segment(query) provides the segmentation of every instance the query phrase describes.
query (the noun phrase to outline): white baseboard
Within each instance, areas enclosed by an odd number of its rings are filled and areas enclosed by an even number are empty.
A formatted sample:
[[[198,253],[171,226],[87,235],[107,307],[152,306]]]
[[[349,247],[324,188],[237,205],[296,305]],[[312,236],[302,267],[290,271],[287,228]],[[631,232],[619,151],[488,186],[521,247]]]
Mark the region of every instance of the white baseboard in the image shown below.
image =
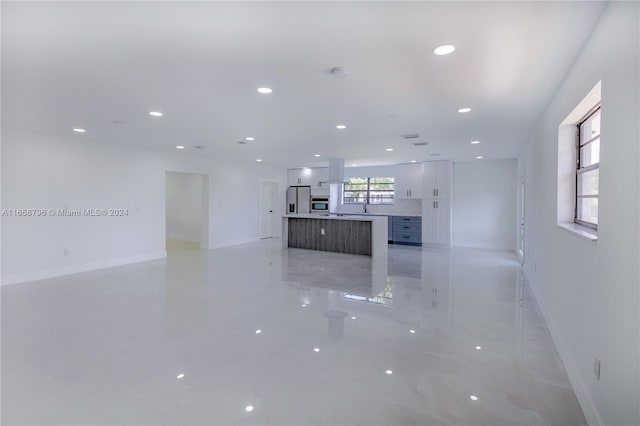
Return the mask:
[[[81,265],[61,268],[57,268],[20,274],[9,275],[2,280],[2,286],[27,282],[40,280],[84,272],[135,263],[165,258],[167,254],[165,250],[159,252],[121,258],[113,259],[105,261],[93,262]]]
[[[167,235],[167,239],[182,241],[197,243],[200,243],[201,241],[200,237],[192,235],[175,233],[168,233]]]
[[[603,425],[602,420],[584,383],[581,375],[563,337],[560,334],[551,314],[539,292],[538,287],[531,282],[525,271],[525,277],[529,283],[529,287],[533,294],[549,329],[554,343],[557,349],[566,371],[572,387],[582,410],[589,425]]]
[[[258,238],[249,238],[245,239],[241,239],[229,241],[226,241],[222,243],[210,243],[209,245],[209,249],[213,249],[229,247],[244,244],[260,241],[260,239]]]
[[[465,242],[453,241],[451,245],[454,247],[473,248],[493,250],[504,251],[514,251],[517,249],[514,247],[510,247],[502,245],[494,244],[486,244],[470,242]]]

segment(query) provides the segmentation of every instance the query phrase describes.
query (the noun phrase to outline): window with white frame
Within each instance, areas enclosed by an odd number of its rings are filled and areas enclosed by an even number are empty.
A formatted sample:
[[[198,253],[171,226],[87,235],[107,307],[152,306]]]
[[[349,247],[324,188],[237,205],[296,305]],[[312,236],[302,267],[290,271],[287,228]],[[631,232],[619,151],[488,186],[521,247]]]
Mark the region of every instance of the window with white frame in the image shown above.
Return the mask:
[[[364,178],[358,177],[353,177],[347,179],[343,187],[343,204],[394,204],[394,177],[368,177]]]
[[[601,139],[601,120],[602,94],[601,81],[598,81],[595,85],[560,124],[558,128],[557,182],[557,224],[562,228],[595,242],[598,238],[600,153]]]
[[[601,142],[600,133],[600,123],[601,111],[599,105],[588,113],[578,124],[578,134],[576,146],[576,175],[575,222],[581,225],[597,229],[598,221],[599,172],[600,146]]]

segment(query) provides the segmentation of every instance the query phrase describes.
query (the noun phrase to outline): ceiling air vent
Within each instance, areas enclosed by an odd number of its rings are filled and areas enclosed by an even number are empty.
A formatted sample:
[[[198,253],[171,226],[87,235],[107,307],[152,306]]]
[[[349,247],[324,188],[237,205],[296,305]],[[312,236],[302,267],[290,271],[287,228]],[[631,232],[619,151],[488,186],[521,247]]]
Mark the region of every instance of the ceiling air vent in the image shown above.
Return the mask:
[[[405,139],[415,139],[419,138],[419,134],[417,133],[412,133],[414,134],[410,134],[400,135]]]
[[[425,146],[429,143],[425,142],[416,142],[412,144],[415,146]]]
[[[248,143],[248,142],[244,140],[237,141],[238,144],[244,145]]]
[[[206,146],[201,145],[197,145],[192,148],[200,150],[206,149]]]

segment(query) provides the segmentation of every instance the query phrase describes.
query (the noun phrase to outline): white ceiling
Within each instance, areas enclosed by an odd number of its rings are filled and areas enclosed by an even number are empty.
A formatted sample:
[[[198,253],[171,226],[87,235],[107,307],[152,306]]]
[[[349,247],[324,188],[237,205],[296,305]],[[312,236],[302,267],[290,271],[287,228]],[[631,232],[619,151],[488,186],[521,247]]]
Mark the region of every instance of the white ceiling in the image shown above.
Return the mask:
[[[524,137],[549,101],[597,21],[604,4],[599,2],[298,2],[175,3],[159,2],[119,2],[17,3],[2,3],[2,127],[122,144],[226,158],[283,166],[317,165],[329,157],[344,158],[347,164],[384,164],[435,159],[514,158]],[[458,49],[449,56],[434,56],[433,47],[450,42]],[[336,80],[325,72],[334,65],[346,67],[350,77]],[[399,135],[418,132],[427,147],[415,147]],[[272,95],[259,95],[256,87],[272,87]],[[244,146],[236,143],[250,135],[257,140]],[[151,109],[164,112],[162,119],[148,116]],[[456,113],[464,105],[473,109],[469,114]],[[71,132],[74,127],[86,128],[85,135]],[[340,122],[349,126],[344,131],[334,129]],[[193,151],[194,145],[205,145],[207,150]],[[187,146],[184,152],[175,151],[176,144]],[[481,144],[469,145],[476,138]]]

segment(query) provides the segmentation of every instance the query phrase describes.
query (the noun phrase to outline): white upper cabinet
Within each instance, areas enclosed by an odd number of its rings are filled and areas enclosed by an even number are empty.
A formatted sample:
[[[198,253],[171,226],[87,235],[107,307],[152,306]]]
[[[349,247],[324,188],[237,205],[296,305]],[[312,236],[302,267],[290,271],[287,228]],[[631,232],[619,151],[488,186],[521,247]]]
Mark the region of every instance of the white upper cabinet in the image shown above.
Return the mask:
[[[288,186],[310,186],[312,195],[329,195],[329,168],[307,168],[305,169],[288,169]]]
[[[328,182],[329,178],[329,168],[313,168],[311,175],[311,189],[312,195],[329,195],[329,191],[330,187]]]
[[[394,187],[395,185],[394,197],[398,199],[419,199],[423,198],[423,171],[422,164],[417,163],[415,164],[402,164],[396,166],[395,170]]]
[[[449,161],[435,161],[423,163],[423,181],[424,199],[446,199],[450,198],[451,191],[452,171],[452,163]]]
[[[300,184],[298,178],[299,180],[299,170],[297,169],[288,169],[287,172],[287,185],[290,186],[295,186]]]
[[[288,186],[296,186],[305,185],[303,186],[311,185],[312,181],[312,169],[309,168],[305,169],[288,169]]]

